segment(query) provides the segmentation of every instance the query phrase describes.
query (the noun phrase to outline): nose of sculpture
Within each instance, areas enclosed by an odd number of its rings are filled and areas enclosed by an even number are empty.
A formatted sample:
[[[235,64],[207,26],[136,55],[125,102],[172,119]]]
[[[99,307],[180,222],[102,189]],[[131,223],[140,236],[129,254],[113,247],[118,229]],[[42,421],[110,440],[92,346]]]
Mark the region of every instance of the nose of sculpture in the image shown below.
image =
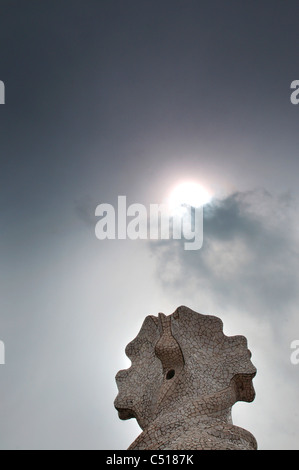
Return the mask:
[[[123,369],[117,373],[115,378],[116,382],[119,392],[117,396],[114,401],[114,406],[118,412],[118,415],[121,420],[126,420],[135,417],[134,413],[132,409],[134,404],[132,398],[130,397],[124,392],[121,390],[123,389],[122,384],[125,383],[129,373],[129,369]]]

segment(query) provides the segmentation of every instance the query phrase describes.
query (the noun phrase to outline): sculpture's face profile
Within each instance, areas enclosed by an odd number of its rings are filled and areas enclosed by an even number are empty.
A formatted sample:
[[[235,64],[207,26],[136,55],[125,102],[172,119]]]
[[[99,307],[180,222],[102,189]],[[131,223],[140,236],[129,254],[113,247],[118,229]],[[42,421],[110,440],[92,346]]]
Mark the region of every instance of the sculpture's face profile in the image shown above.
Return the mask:
[[[153,318],[147,316],[138,335],[126,348],[126,353],[133,363],[129,369],[119,371],[116,377],[119,393],[114,403],[121,419],[128,419],[134,417],[138,420],[140,426],[144,428],[151,420],[154,405],[157,394],[162,382],[162,365],[155,353],[155,345],[159,339],[159,331]]]
[[[118,372],[116,380],[119,391],[115,401],[115,405],[121,419],[127,419],[135,417],[143,430],[162,413],[183,407],[196,401],[204,400],[208,397],[212,397],[217,406],[222,390],[228,390],[233,398],[233,403],[237,401],[252,401],[255,395],[252,383],[256,370],[250,360],[251,355],[247,347],[247,340],[241,336],[228,337],[224,335],[222,322],[218,318],[199,314],[185,307],[179,307],[172,315],[168,316],[161,314],[157,317],[147,316],[138,335],[126,348],[126,353],[133,363],[129,369]]]

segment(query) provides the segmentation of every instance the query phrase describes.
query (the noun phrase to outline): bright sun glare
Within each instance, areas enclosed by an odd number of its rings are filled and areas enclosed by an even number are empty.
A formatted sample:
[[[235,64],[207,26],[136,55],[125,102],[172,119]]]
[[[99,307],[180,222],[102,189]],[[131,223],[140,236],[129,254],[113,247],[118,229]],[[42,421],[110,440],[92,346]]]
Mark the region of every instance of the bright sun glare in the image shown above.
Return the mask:
[[[168,199],[168,203],[172,211],[176,211],[181,209],[185,205],[194,207],[198,207],[202,206],[206,204],[211,200],[212,196],[204,187],[197,183],[193,182],[185,182],[176,186],[172,191]]]

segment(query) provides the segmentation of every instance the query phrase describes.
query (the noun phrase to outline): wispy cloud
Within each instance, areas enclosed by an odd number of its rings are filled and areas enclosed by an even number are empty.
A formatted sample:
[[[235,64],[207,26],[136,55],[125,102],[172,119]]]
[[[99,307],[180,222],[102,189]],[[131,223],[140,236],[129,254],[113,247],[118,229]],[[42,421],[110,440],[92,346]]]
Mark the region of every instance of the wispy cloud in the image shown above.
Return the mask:
[[[288,304],[298,297],[298,283],[299,279],[298,264],[299,259],[296,243],[296,222],[293,212],[292,198],[287,193],[277,198],[263,190],[237,192],[221,200],[216,200],[206,207],[204,213],[204,241],[202,249],[197,252],[188,253],[181,248],[182,240],[169,243],[164,242],[151,244],[151,248],[157,257],[158,263],[158,275],[166,288],[185,289],[188,284],[199,291],[207,292],[220,302],[229,303],[235,307],[247,305],[252,314],[272,316],[286,311]]]

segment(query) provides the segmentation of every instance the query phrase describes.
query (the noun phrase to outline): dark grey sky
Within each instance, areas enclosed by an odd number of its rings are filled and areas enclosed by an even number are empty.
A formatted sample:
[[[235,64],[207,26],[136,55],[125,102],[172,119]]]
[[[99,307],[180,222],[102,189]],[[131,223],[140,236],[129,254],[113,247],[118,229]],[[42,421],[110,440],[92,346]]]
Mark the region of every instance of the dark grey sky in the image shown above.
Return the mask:
[[[6,104],[0,106],[0,208],[1,212],[0,235],[1,260],[0,340],[5,342],[8,363],[0,368],[0,448],[121,448],[129,445],[127,428],[135,437],[134,423],[119,423],[112,404],[115,394],[114,375],[122,365],[125,344],[134,337],[147,314],[170,313],[181,303],[204,313],[224,316],[234,334],[248,334],[256,347],[261,372],[260,385],[261,401],[256,403],[255,414],[240,411],[240,426],[250,422],[262,447],[294,447],[298,441],[296,416],[291,413],[296,371],[289,364],[289,342],[296,337],[297,274],[298,232],[295,218],[298,202],[299,107],[290,104],[290,83],[298,77],[298,1],[183,0],[0,0],[0,79],[6,84]],[[118,195],[127,195],[130,202],[159,203],[181,179],[197,178],[222,200],[206,221],[203,251],[191,253],[168,249],[162,254],[144,242],[100,242],[94,235],[94,208],[102,202],[115,203]],[[276,403],[289,395],[290,435],[282,436],[283,413],[271,422]],[[263,394],[279,374],[287,376],[285,388],[270,407]],[[273,336],[280,329],[280,308],[288,301],[278,355]],[[273,349],[273,376],[268,371],[272,366],[262,353]],[[271,423],[273,441],[266,437],[268,428],[263,422]],[[165,271],[165,265],[170,266],[171,278]],[[258,321],[263,335],[255,330]]]

